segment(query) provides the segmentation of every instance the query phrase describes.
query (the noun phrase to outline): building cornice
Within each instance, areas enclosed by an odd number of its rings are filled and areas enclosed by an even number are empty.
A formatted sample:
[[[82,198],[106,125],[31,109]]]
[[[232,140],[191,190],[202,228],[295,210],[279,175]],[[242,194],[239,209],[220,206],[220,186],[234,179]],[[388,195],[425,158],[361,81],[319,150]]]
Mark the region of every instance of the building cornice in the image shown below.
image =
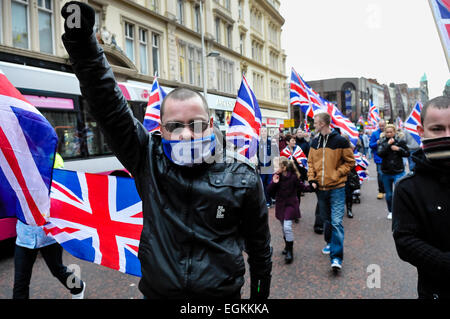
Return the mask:
[[[253,0],[253,2],[259,5],[268,13],[269,13],[272,19],[278,22],[281,26],[284,25],[285,21],[285,20],[277,10],[266,0]]]

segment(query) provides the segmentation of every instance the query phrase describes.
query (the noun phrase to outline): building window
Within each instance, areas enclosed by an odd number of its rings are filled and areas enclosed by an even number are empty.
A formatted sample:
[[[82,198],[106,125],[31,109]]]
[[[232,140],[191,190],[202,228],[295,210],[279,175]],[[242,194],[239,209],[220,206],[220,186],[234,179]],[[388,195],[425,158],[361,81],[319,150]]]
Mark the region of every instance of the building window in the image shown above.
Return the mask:
[[[193,47],[189,47],[188,50],[188,64],[189,80],[189,84],[191,84],[193,85],[195,81],[194,68],[194,49]]]
[[[264,95],[264,88],[263,79],[264,81],[263,75],[260,74],[256,72],[253,72],[253,86],[254,92],[257,97],[263,97]]]
[[[270,52],[270,63],[269,61],[270,67],[271,69],[277,72],[279,71],[279,58],[278,54],[274,53],[275,52]]]
[[[233,28],[230,24],[227,28],[227,47],[231,49],[232,47],[232,30]]]
[[[185,82],[185,70],[186,62],[185,64],[186,50],[186,45],[184,44],[180,44],[179,47],[179,66],[180,82]]]
[[[202,53],[200,49],[196,49],[198,50],[195,50],[195,73],[196,85],[201,86],[202,86],[202,68],[201,64],[202,62]]]
[[[29,49],[29,8],[27,0],[12,0],[11,8],[12,16],[12,30],[13,46],[18,48]]]
[[[230,0],[224,0],[224,7],[229,10],[230,10]]]
[[[149,3],[149,9],[155,12],[159,12],[159,0],[150,0]]]
[[[152,33],[152,54],[153,70],[153,74],[159,75],[160,73],[160,35],[155,33]]]
[[[100,11],[96,10],[95,11],[95,21],[94,26],[93,28],[95,33],[100,32],[101,28],[101,15]]]
[[[223,59],[219,58],[217,60],[217,90],[220,91],[227,93],[235,93],[234,90],[234,84],[233,80],[234,78],[233,74],[233,69],[234,65],[233,62]]]
[[[200,7],[199,5],[195,5],[194,10],[194,30],[197,32],[201,32],[200,28],[201,26],[200,27],[201,20],[200,22],[201,17],[200,12]]]
[[[125,52],[127,57],[134,63],[135,63],[134,46],[134,27],[132,24],[125,22]]]
[[[252,58],[256,61],[260,63],[263,63],[263,45],[256,41],[252,41]]]
[[[270,24],[269,27],[269,40],[274,44],[278,44],[278,33],[277,28],[274,24]]]
[[[279,92],[280,89],[279,82],[275,80],[271,80],[271,99],[275,101],[278,101],[280,97]]]
[[[243,55],[244,55],[244,47],[245,39],[245,35],[246,34],[242,33],[240,35],[240,54]]]
[[[178,23],[183,24],[184,24],[184,1],[182,0],[178,0],[177,3],[177,17]]]
[[[38,11],[39,31],[39,35],[40,51],[46,53],[53,54],[53,29],[52,24],[53,26],[52,1],[50,0],[38,0]]]
[[[139,30],[139,48],[140,68],[140,72],[143,74],[148,74],[148,56],[147,35],[147,31],[141,28]]]
[[[215,30],[216,40],[219,44],[221,40],[220,33],[220,18],[216,18],[215,21]]]
[[[251,27],[260,33],[262,33],[262,14],[258,10],[253,8],[250,13],[250,21]]]
[[[243,20],[243,0],[239,0],[238,5],[238,16],[239,20]]]

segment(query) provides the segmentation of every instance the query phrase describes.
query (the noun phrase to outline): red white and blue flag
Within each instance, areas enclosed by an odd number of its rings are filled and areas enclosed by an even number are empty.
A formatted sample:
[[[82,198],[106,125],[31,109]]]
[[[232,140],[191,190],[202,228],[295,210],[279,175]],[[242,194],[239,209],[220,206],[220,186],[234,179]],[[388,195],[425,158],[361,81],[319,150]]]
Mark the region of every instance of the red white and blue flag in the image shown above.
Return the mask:
[[[440,35],[441,41],[444,48],[445,53],[447,61],[449,64],[450,54],[450,0],[429,0],[438,31]]]
[[[53,180],[51,192],[51,209],[49,223],[44,226],[44,230],[53,237],[67,251],[78,258],[95,263],[132,275],[141,276],[140,263],[138,259],[139,242],[143,224],[142,203],[132,178],[110,176],[55,169],[53,175]]]
[[[235,145],[238,153],[254,161],[257,155],[259,139],[259,134],[262,123],[262,117],[258,102],[245,77],[243,76],[229,125],[226,134],[227,142]]]
[[[368,122],[372,127],[378,127],[378,122],[379,124],[380,118],[379,111],[377,106],[373,105],[373,103],[371,100],[371,104],[369,109]]]
[[[144,126],[149,132],[160,131],[160,110],[162,102],[166,95],[164,91],[160,86],[157,80],[157,77],[155,77],[153,83],[152,88],[149,99],[143,123]]]
[[[293,105],[298,106],[307,117],[313,118],[316,113],[324,108],[322,101],[318,93],[313,90],[301,77],[292,67],[291,75],[290,90],[290,104]]]
[[[396,122],[397,126],[397,130],[398,129],[400,130],[404,128],[404,124],[401,118],[399,117],[397,117],[397,122],[396,120],[397,124]]]
[[[359,177],[361,183],[366,179],[368,178],[368,172],[367,174],[369,163],[369,162],[365,156],[359,152],[358,152],[355,147],[354,151],[355,165],[355,169]]]
[[[323,100],[323,102],[327,107],[327,111],[331,116],[331,127],[335,128],[339,128],[342,134],[344,134],[348,136],[351,143],[356,147],[359,136],[359,133],[356,127],[333,103]]]
[[[307,160],[307,158],[305,154],[302,150],[300,146],[296,145],[292,153],[290,149],[287,145],[280,153],[280,156],[283,156],[288,158],[289,159],[295,159],[299,165],[307,169],[308,169]]]
[[[0,218],[9,217],[16,217],[23,222],[30,225],[45,225],[50,209],[50,201],[49,197],[54,159],[58,139],[55,130],[42,114],[23,97],[21,93],[10,83],[4,73],[0,71]]]
[[[417,102],[408,118],[405,120],[404,125],[405,130],[407,130],[420,146],[421,144],[421,139],[419,134],[417,130],[417,126],[420,125],[421,121],[421,117],[422,105],[420,102]]]

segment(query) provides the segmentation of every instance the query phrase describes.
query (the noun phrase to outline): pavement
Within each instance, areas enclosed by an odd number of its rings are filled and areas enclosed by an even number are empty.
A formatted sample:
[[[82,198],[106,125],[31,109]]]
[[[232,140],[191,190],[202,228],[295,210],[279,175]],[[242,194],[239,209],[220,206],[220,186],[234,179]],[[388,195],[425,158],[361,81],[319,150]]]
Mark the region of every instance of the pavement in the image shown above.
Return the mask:
[[[269,222],[271,231],[273,251],[273,266],[270,298],[279,299],[417,299],[417,273],[415,267],[399,259],[396,252],[391,230],[391,220],[386,219],[387,213],[385,200],[377,200],[376,166],[372,161],[369,167],[369,179],[364,182],[361,191],[361,204],[353,204],[354,219],[350,219],[345,216],[343,221],[345,233],[343,269],[336,274],[331,270],[329,257],[320,253],[325,243],[322,235],[313,232],[314,214],[316,203],[316,194],[307,194],[301,198],[301,206],[302,217],[299,223],[294,225],[294,261],[290,264],[285,264],[281,252],[284,247],[281,225],[275,218],[274,207],[269,210]],[[63,251],[63,261],[65,265],[75,264],[81,268],[81,277],[87,284],[85,299],[142,299],[142,295],[138,289],[139,278],[78,259]],[[30,299],[70,299],[71,295],[51,274],[39,253],[34,266],[30,287]],[[13,249],[6,249],[2,244],[0,252],[0,299],[10,299],[12,295],[14,272]],[[249,277],[247,265],[246,281],[242,290],[242,298],[249,298]]]

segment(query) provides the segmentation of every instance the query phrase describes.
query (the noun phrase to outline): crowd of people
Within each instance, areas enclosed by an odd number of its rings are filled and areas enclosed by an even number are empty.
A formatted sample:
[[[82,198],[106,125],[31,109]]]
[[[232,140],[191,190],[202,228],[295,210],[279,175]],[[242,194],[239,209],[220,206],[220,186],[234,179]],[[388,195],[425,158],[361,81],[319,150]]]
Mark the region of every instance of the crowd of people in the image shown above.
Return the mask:
[[[150,134],[133,115],[115,80],[113,72],[92,30],[95,20],[95,10],[85,3],[70,1],[62,9],[65,33],[62,38],[90,112],[101,128],[112,151],[134,178],[143,206],[143,227],[139,245],[139,257],[142,273],[139,288],[145,298],[157,299],[166,298],[189,299],[240,298],[244,281],[245,265],[242,251],[248,255],[251,299],[267,299],[270,294],[272,263],[271,235],[268,220],[268,209],[275,199],[275,214],[281,225],[285,243],[285,263],[292,263],[294,238],[292,226],[301,215],[300,209],[302,192],[316,192],[317,201],[315,231],[323,233],[324,243],[323,254],[329,255],[331,267],[335,272],[343,268],[344,248],[344,228],[342,222],[346,211],[349,218],[354,215],[348,203],[353,190],[355,159],[352,144],[337,130],[331,128],[331,116],[325,112],[314,115],[314,137],[300,130],[291,135],[268,138],[266,129],[262,128],[258,169],[237,153],[219,146],[223,139],[211,116],[205,97],[194,90],[183,88],[173,89],[163,101],[160,109],[161,134]],[[430,100],[423,108],[420,129],[424,145],[412,155],[416,168],[405,177],[405,161],[410,155],[407,138],[393,126],[382,121],[368,139],[363,132],[356,147],[373,159],[377,166],[379,199],[386,198],[388,217],[393,219],[393,235],[400,258],[416,266],[419,273],[419,298],[450,298],[450,220],[448,216],[450,184],[450,101],[448,96]],[[60,259],[60,252],[53,252],[54,260],[46,259],[55,276],[62,281],[67,273]],[[180,159],[174,150],[179,147],[194,151],[199,142],[206,147],[200,158]],[[22,285],[28,285],[35,254],[28,251],[27,273],[15,275]],[[78,7],[81,22],[76,28],[69,22],[74,5]],[[83,295],[85,287],[84,282],[70,292],[77,297]],[[14,288],[23,297],[27,297],[27,289],[18,285]],[[296,157],[300,148],[308,162]],[[286,156],[277,158],[281,149]]]

